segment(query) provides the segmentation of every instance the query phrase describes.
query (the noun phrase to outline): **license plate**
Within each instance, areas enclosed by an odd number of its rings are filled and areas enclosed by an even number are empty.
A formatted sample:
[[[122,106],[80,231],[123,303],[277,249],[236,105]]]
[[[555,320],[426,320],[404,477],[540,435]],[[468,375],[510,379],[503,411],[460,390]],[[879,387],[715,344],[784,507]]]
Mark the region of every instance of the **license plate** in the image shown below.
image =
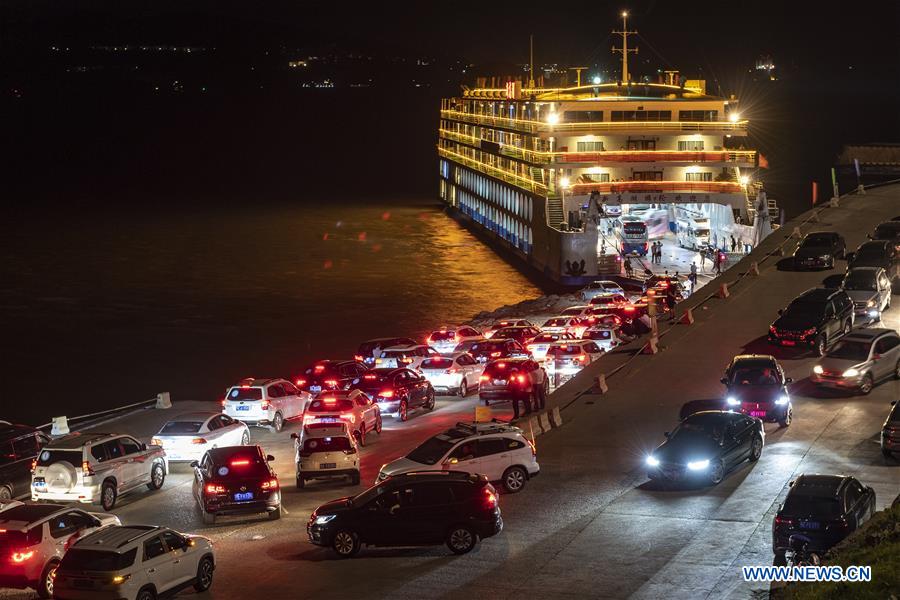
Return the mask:
[[[74,587],[82,589],[93,588],[93,581],[91,580],[79,579],[75,579],[73,583],[74,583]]]
[[[246,492],[242,493],[234,493],[234,500],[238,502],[252,500],[254,496],[253,492]]]
[[[333,417],[319,417],[318,421],[321,422],[325,422],[330,423],[339,422],[340,420],[339,418]]]
[[[796,344],[796,342],[792,340],[782,340],[782,345],[787,346],[795,346]]]
[[[236,408],[237,411],[248,411],[250,410],[250,406],[248,405],[238,405]]]
[[[496,379],[494,380],[493,381],[493,385],[502,386],[507,384],[507,381],[505,380]]]
[[[42,480],[40,481],[39,481],[35,480],[32,485],[35,488],[43,489],[46,488],[46,482]]]
[[[322,391],[322,386],[310,386],[309,389],[309,391],[313,393],[317,393]]]
[[[805,521],[801,520],[799,524],[801,529],[816,529],[816,530],[821,528],[821,523],[817,521]]]
[[[755,417],[762,418],[766,417],[767,413],[766,411],[750,411],[750,416]]]
[[[336,463],[320,463],[320,469],[332,469],[336,468]]]

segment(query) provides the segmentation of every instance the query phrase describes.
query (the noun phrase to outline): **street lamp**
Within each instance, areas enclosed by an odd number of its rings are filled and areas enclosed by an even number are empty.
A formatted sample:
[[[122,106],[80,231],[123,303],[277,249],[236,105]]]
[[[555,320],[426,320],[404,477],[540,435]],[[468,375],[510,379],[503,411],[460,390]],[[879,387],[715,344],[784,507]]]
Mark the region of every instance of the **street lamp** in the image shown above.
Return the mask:
[[[740,114],[738,113],[730,113],[729,117],[729,121],[733,123],[737,123],[740,118]]]
[[[742,186],[746,186],[750,182],[750,178],[746,175],[742,175],[739,179],[740,183]]]
[[[558,113],[554,112],[552,112],[548,114],[547,119],[547,123],[551,125],[556,125],[559,121],[559,117]]]
[[[598,85],[602,83],[602,79],[601,76],[598,75],[593,77],[592,81],[594,85]]]

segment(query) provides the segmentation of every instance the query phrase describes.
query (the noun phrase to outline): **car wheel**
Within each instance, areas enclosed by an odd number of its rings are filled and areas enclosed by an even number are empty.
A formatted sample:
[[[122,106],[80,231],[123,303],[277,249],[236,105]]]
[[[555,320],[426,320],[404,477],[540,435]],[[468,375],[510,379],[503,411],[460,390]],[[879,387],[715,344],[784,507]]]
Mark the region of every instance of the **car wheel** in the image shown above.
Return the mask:
[[[358,536],[355,532],[348,530],[339,530],[335,535],[332,542],[332,548],[339,558],[348,558],[353,556],[360,550],[360,544]]]
[[[274,511],[269,511],[267,515],[269,520],[279,520],[282,516],[282,508],[280,504]]]
[[[456,554],[465,554],[471,551],[475,546],[477,542],[477,535],[467,526],[461,525],[451,528],[447,536],[446,544],[451,551]]]
[[[165,471],[160,463],[155,463],[151,470],[151,480],[146,486],[151,490],[157,490],[161,488],[165,480]]]
[[[859,392],[864,395],[869,394],[872,390],[874,386],[874,382],[871,373],[867,373],[860,384],[859,388]]]
[[[792,421],[792,408],[790,405],[786,410],[784,416],[778,421],[781,428],[786,427],[790,425]]]
[[[754,436],[753,440],[751,441],[750,456],[749,458],[750,462],[754,462],[758,461],[761,456],[763,449],[763,442],[762,438],[758,436]]]
[[[213,561],[209,557],[205,557],[199,563],[197,571],[196,581],[193,587],[198,592],[203,592],[210,588],[212,584],[214,568]]]
[[[280,412],[275,414],[272,424],[275,431],[280,432],[283,427],[283,417]]]
[[[709,480],[712,485],[716,485],[721,482],[724,478],[724,465],[720,459],[714,463],[711,467],[709,475]]]
[[[381,415],[380,412],[379,412],[376,418],[375,427],[375,432],[380,435],[382,433],[383,427],[383,420]]]
[[[214,525],[216,521],[216,514],[212,513],[206,511],[201,508],[202,516],[203,523],[207,525]]]
[[[117,493],[116,486],[111,482],[107,481],[102,485],[101,492],[101,505],[104,510],[109,511],[113,509],[115,505],[117,497]]]
[[[12,493],[9,487],[4,486],[0,486],[0,502],[9,502],[12,498]]]
[[[156,600],[156,595],[152,588],[147,587],[141,590],[137,595],[136,600]]]
[[[59,561],[54,560],[49,562],[42,571],[36,590],[40,598],[52,598],[53,594],[53,586],[55,573],[59,564]]]
[[[508,493],[516,493],[520,491],[525,487],[527,480],[527,472],[521,467],[515,466],[507,469],[502,476],[502,480],[504,488]]]
[[[400,421],[405,422],[408,420],[408,407],[407,400],[404,399],[400,402],[398,410],[398,414]]]
[[[359,471],[352,473],[350,476],[350,481],[352,485],[359,485],[361,480]]]
[[[357,442],[360,447],[365,447],[366,443],[366,431],[365,424],[361,422],[359,430],[356,433]]]
[[[465,378],[464,376],[459,387],[459,391],[458,392],[460,397],[466,397],[468,394],[468,385]]]
[[[820,334],[816,344],[816,349],[819,357],[824,356],[827,350],[827,338],[825,334]]]
[[[249,444],[250,440],[250,436],[248,431],[245,431],[242,436],[241,441],[241,445],[245,446]]]
[[[429,388],[426,394],[426,402],[425,400],[424,408],[429,411],[433,411],[435,407],[435,393],[433,388]]]

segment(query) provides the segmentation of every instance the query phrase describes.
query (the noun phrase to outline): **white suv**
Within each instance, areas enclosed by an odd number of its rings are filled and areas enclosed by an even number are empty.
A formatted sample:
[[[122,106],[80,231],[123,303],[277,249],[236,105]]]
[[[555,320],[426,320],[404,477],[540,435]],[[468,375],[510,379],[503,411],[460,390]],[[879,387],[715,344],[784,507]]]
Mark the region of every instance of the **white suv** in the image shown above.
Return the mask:
[[[498,421],[487,423],[459,423],[454,427],[427,440],[407,455],[382,466],[377,478],[376,484],[391,476],[409,472],[419,471],[431,467],[486,475],[489,481],[500,481],[507,492],[514,493],[522,490],[529,479],[539,474],[540,468],[536,458],[536,447],[524,435],[520,428]]]
[[[358,485],[360,481],[360,457],[356,439],[348,427],[347,423],[342,423],[313,423],[303,428],[302,435],[290,434],[295,442],[296,486],[301,489],[305,487],[306,481],[314,479],[329,479],[346,476],[351,485]]]
[[[307,392],[299,390],[291,383],[283,379],[258,379],[248,378],[229,388],[223,401],[223,413],[248,425],[270,426],[276,431],[281,431],[285,421],[301,417],[312,395]]]
[[[144,485],[153,491],[161,488],[168,472],[168,464],[164,450],[159,446],[143,444],[132,437],[124,435],[100,433],[74,433],[52,441],[43,448],[37,457],[31,483],[31,497],[33,501],[44,500],[60,502],[100,503],[104,510],[112,510],[119,495],[132,491]]]
[[[69,600],[154,600],[158,597],[173,595],[182,589],[192,586],[200,593],[211,587],[215,565],[215,559],[211,542],[205,537],[181,534],[164,527],[135,525],[107,527],[79,540],[68,551],[57,569],[54,585],[54,598]]]
[[[480,339],[483,337],[481,333],[475,329],[469,326],[454,327],[452,326],[444,326],[432,332],[425,341],[429,346],[441,353],[450,353],[454,352],[459,343],[467,341]]]
[[[41,598],[50,598],[53,593],[55,572],[68,547],[78,539],[103,527],[121,524],[115,515],[100,513],[90,513],[59,504],[24,504],[18,502],[0,511],[0,547],[6,550],[0,563],[0,587],[24,588],[29,587],[35,589]]]
[[[429,346],[420,344],[412,346],[397,346],[391,347],[383,351],[380,357],[376,358],[374,368],[407,368],[413,370],[418,370],[422,362],[429,358],[435,358],[440,356],[440,352]]]
[[[619,294],[626,295],[624,289],[617,283],[612,281],[603,280],[597,281],[591,283],[580,291],[581,298],[585,301],[589,301],[596,296],[607,294]]]

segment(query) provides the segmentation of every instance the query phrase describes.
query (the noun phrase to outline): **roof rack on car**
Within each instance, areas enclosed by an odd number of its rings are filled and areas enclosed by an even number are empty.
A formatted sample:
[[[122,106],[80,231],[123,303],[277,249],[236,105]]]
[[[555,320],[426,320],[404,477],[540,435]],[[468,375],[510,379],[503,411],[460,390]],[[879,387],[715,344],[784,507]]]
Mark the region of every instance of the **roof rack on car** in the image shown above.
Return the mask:
[[[485,434],[509,431],[517,428],[509,422],[494,418],[489,422],[477,422],[473,423],[457,422],[455,428],[469,433],[472,435],[479,434]]]

